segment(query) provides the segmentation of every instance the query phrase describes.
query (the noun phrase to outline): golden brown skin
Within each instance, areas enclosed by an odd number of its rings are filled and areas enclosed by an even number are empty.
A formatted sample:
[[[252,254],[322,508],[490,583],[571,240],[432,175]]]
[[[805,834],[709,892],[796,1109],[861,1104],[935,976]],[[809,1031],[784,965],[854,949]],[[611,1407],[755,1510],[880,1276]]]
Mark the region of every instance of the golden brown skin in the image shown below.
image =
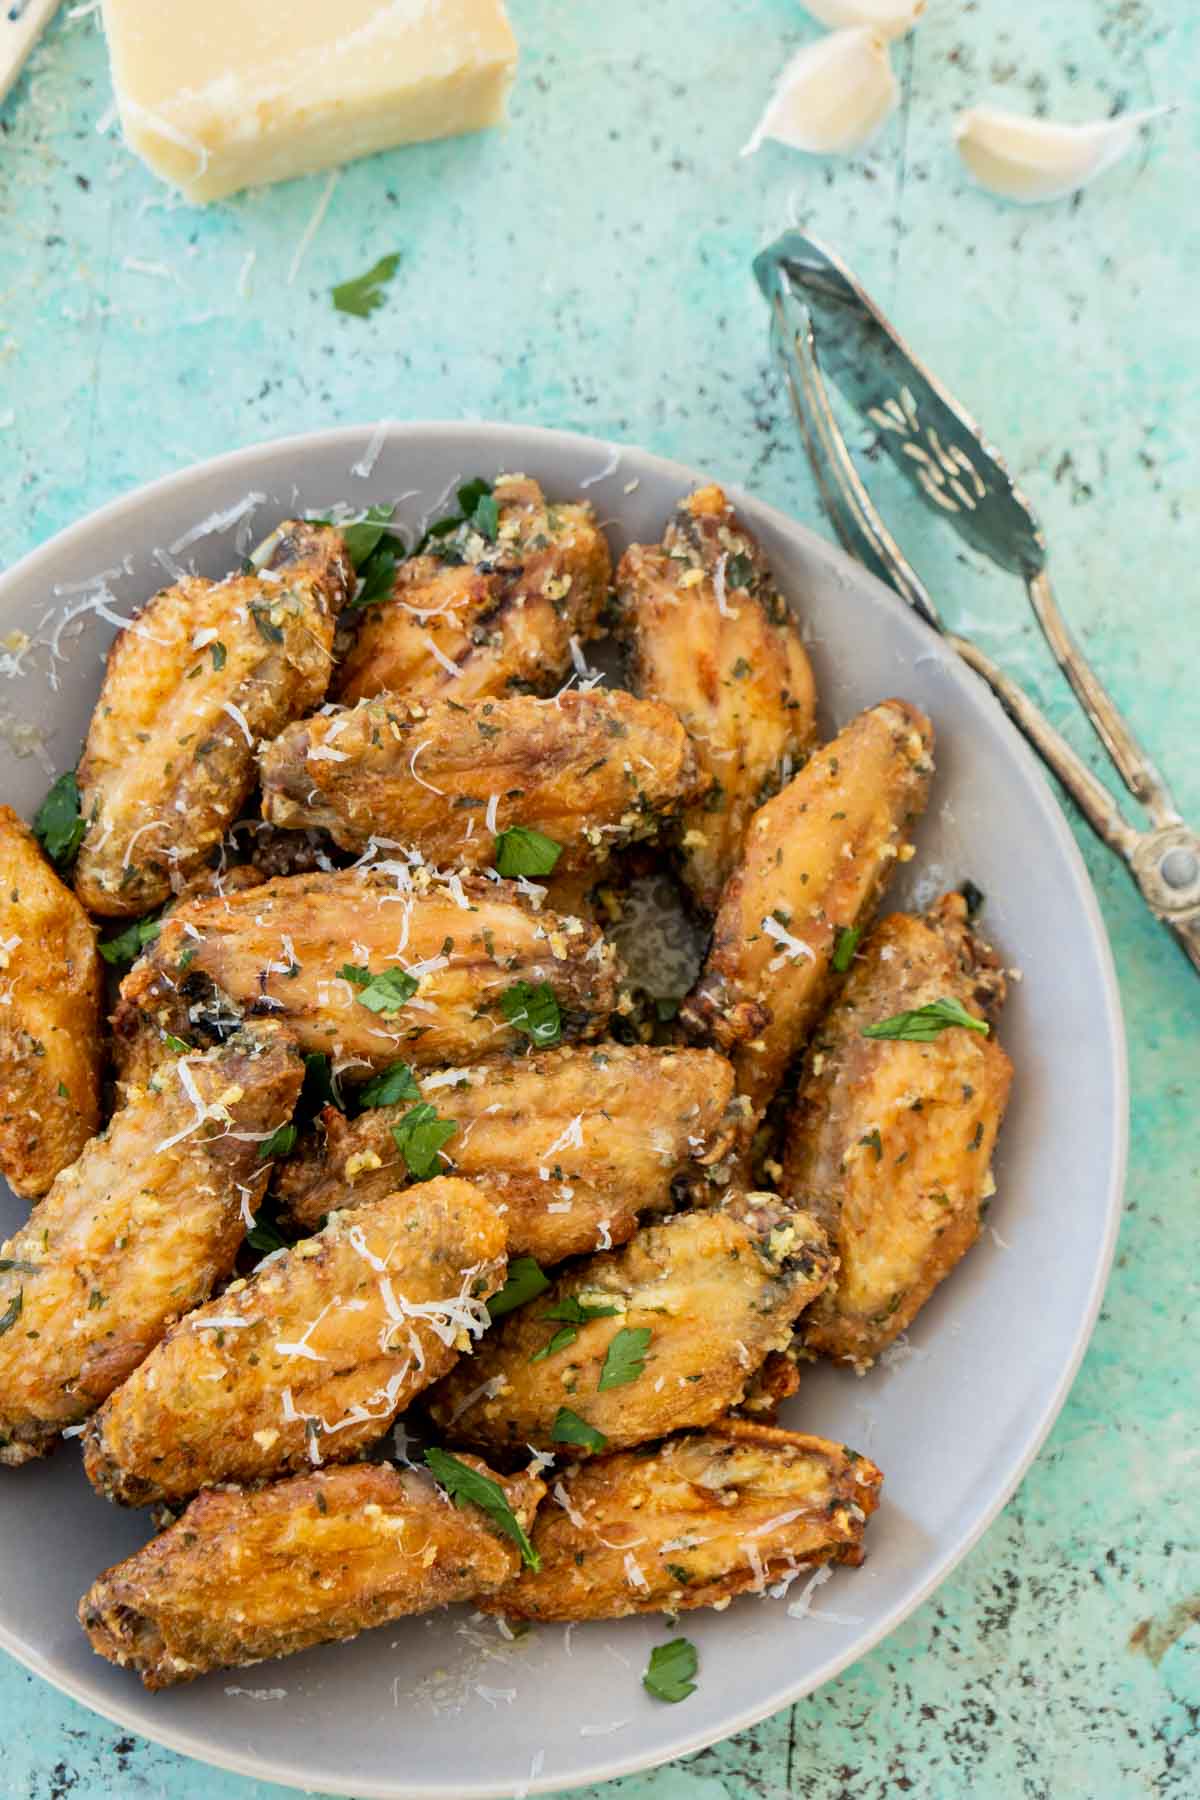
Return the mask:
[[[542,1568],[516,1571],[505,1588],[480,1600],[483,1610],[517,1618],[572,1621],[723,1606],[741,1592],[756,1591],[820,1563],[861,1563],[865,1521],[876,1508],[883,1475],[872,1462],[836,1442],[726,1419],[707,1430],[669,1438],[652,1452],[599,1457],[567,1471],[538,1515],[532,1537]]]
[[[494,864],[496,833],[515,825],[533,828],[562,847],[555,874],[600,865],[613,850],[652,835],[699,787],[694,754],[680,720],[665,706],[615,690],[594,690],[545,700],[523,695],[461,704],[451,699],[409,702],[389,694],[291,725],[261,756],[264,817],[280,827],[323,827],[344,850],[360,852],[376,837],[414,846],[436,867],[482,867]]]
[[[991,1193],[990,1162],[1011,1084],[1012,1064],[994,1037],[953,1026],[928,1043],[864,1038],[862,1028],[944,998],[954,998],[977,1017],[995,1019],[1004,1000],[1005,980],[994,955],[969,931],[963,897],[950,893],[924,919],[897,913],[883,920],[866,942],[839,999],[824,1019],[812,1047],[799,1097],[789,1123],[782,1187],[822,1221],[841,1258],[837,1275],[800,1327],[805,1347],[864,1368],[902,1331],[979,1235],[981,1202]]]
[[[163,1064],[147,1088],[130,1094],[104,1134],[91,1140],[76,1163],[61,1173],[26,1225],[0,1250],[0,1463],[18,1464],[47,1452],[61,1430],[82,1420],[127,1378],[175,1320],[203,1301],[230,1271],[266,1182],[267,1165],[260,1157],[261,1142],[291,1116],[304,1068],[287,1037],[269,1025],[241,1032],[220,1049]]]
[[[411,699],[429,699],[446,692],[460,702],[524,691],[543,693],[557,688],[571,668],[571,636],[583,643],[594,636],[611,577],[611,558],[590,504],[548,504],[536,482],[520,474],[499,477],[493,492],[499,508],[498,540],[490,544],[478,531],[462,530],[441,542],[457,562],[427,553],[400,563],[391,599],[366,609],[358,635],[334,683],[335,694],[347,703],[387,691]]]
[[[353,571],[340,533],[291,520],[281,528],[271,564],[257,576],[235,576],[218,584],[191,578],[158,594],[114,640],[78,772],[81,812],[89,824],[75,865],[75,890],[88,910],[109,917],[137,917],[157,908],[215,854],[257,778],[254,745],[320,704],[329,680],[336,615],[353,585]]]
[[[713,784],[706,796],[683,814],[682,862],[684,878],[701,908],[715,912],[725,882],[737,861],[750,814],[770,796],[813,741],[815,696],[811,666],[791,612],[776,588],[761,548],[737,518],[720,488],[712,484],[683,499],[659,546],[632,545],[620,563],[617,580],[620,629],[629,644],[633,691],[665,702],[678,713],[693,740],[701,771]]]
[[[119,1041],[137,1037],[143,1018],[185,1037],[219,1014],[263,1013],[287,1025],[305,1052],[326,1052],[357,1076],[401,1057],[421,1067],[441,1066],[522,1048],[529,1043],[503,1016],[500,999],[515,983],[550,984],[560,1004],[564,1037],[592,1037],[602,1030],[617,1000],[614,955],[595,926],[534,909],[515,884],[435,876],[427,868],[391,862],[369,868],[278,878],[247,892],[179,907],[124,982],[114,1024]],[[430,964],[412,998],[390,1014],[374,1011],[362,1001],[363,987],[340,973],[347,966],[377,974]]]
[[[102,974],[93,929],[77,900],[46,861],[31,830],[10,807],[0,805],[0,1169],[17,1195],[35,1200],[45,1193],[59,1172],[73,1162],[98,1129],[102,1057],[100,1037]]]
[[[565,1439],[555,1437],[556,1416],[564,1406],[604,1436],[610,1449],[629,1448],[683,1427],[706,1425],[740,1402],[750,1380],[770,1350],[785,1348],[797,1317],[824,1287],[834,1266],[824,1234],[814,1220],[784,1206],[771,1194],[738,1195],[725,1209],[681,1214],[664,1223],[641,1228],[622,1250],[595,1256],[559,1278],[544,1294],[505,1318],[471,1361],[453,1372],[429,1397],[430,1411],[448,1439],[502,1452],[527,1444],[559,1451]],[[608,1348],[620,1330],[650,1329],[642,1372],[620,1386],[599,1387]],[[545,1316],[567,1302],[616,1307],[615,1314],[578,1324],[574,1340],[535,1362],[564,1323]],[[480,1391],[482,1384],[496,1381],[494,1392]]]
[[[479,1507],[454,1505],[423,1473],[387,1465],[360,1464],[297,1476],[258,1490],[223,1489],[202,1493],[169,1529],[97,1579],[79,1604],[79,1619],[97,1653],[140,1674],[147,1689],[162,1689],[216,1669],[242,1666],[355,1636],[363,1629],[492,1592],[514,1576],[521,1560],[516,1546]],[[545,1485],[534,1476],[497,1477],[475,1458],[461,1459],[499,1483],[520,1524],[528,1529]]]
[[[455,1178],[439,1178],[336,1215],[319,1235],[291,1247],[179,1323],[90,1423],[83,1446],[88,1479],[107,1497],[129,1505],[184,1498],[220,1481],[252,1482],[322,1461],[350,1461],[381,1436],[421,1389],[447,1372],[489,1322],[484,1302],[505,1279],[505,1226],[497,1209],[477,1188]]]
[[[906,835],[926,804],[932,771],[932,728],[922,712],[892,699],[858,715],[751,819],[742,859],[723,896],[702,978],[681,1009],[682,1024],[696,1039],[713,1042],[733,1058],[739,1087],[760,1114],[779,1086],[792,1057],[803,1045],[824,1002],[839,933],[867,918],[897,861],[912,857]]]
[[[544,1266],[594,1250],[606,1235],[614,1245],[630,1239],[641,1214],[668,1208],[674,1182],[689,1172],[700,1183],[734,1144],[741,1114],[733,1104],[733,1070],[714,1052],[605,1045],[570,1047],[436,1075],[422,1084],[422,1097],[460,1127],[442,1151],[459,1175],[478,1182],[505,1210],[510,1255],[531,1255]],[[390,1130],[415,1101],[366,1110],[351,1122],[333,1107],[326,1108],[315,1140],[280,1169],[276,1188],[292,1220],[305,1229],[315,1228],[337,1207],[362,1204],[402,1185],[408,1177]]]

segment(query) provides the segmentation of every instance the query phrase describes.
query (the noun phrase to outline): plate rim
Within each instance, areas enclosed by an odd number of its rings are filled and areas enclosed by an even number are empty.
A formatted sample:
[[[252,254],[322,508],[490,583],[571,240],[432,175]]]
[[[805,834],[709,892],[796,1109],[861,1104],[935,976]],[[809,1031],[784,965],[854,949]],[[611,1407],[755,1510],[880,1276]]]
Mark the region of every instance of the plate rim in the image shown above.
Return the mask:
[[[609,1781],[662,1766],[742,1732],[815,1692],[878,1646],[941,1586],[988,1530],[1022,1483],[1065,1404],[1093,1336],[1116,1250],[1128,1164],[1130,1099],[1127,1042],[1119,985],[1110,941],[1090,874],[1068,820],[1037,758],[985,685],[967,669],[932,629],[928,645],[948,679],[994,707],[1010,752],[1030,780],[1028,784],[1074,878],[1096,954],[1113,1096],[1105,1227],[1073,1347],[1020,1455],[971,1529],[936,1564],[925,1580],[850,1645],[828,1657],[818,1671],[721,1721],[678,1732],[661,1752],[614,1755],[570,1775],[571,1788]],[[690,465],[615,439],[517,421],[385,420],[333,426],[260,441],[193,463],[123,492],[29,550],[0,575],[0,604],[46,560],[72,548],[97,528],[118,523],[123,515],[211,475],[225,475],[280,451],[310,452],[314,447],[357,449],[378,443],[380,454],[397,438],[419,438],[431,432],[477,446],[492,440],[499,447],[515,434],[536,440],[547,449],[589,446],[604,454],[621,453],[686,487],[713,477]],[[88,1710],[177,1754],[250,1779],[271,1781],[293,1789],[365,1800],[446,1800],[447,1787],[367,1779],[313,1790],[301,1770],[211,1744],[187,1728],[148,1725],[94,1694],[86,1683],[25,1648],[0,1618],[0,1650]],[[909,613],[902,599],[840,547],[735,482],[721,482],[735,506],[747,502],[779,532],[802,536],[810,549],[893,610]],[[458,1783],[455,1800],[506,1800],[513,1790],[487,1781]],[[543,1771],[519,1787],[528,1796],[561,1792],[563,1777]]]

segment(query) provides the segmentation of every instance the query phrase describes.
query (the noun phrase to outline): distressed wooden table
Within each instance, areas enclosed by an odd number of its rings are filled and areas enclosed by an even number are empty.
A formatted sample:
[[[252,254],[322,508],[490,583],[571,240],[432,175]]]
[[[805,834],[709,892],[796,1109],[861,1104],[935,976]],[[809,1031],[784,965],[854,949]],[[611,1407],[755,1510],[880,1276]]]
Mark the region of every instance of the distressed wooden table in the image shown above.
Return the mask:
[[[1079,118],[1196,94],[1200,20],[1189,0],[1058,0],[1054,7],[932,0],[927,21],[896,53],[905,103],[871,153],[842,163],[812,161],[772,146],[747,161],[737,156],[783,58],[816,32],[797,0],[511,0],[524,58],[509,132],[403,152],[198,212],[174,203],[99,125],[111,103],[103,46],[88,6],[68,7],[0,115],[0,557],[6,561],[127,487],[236,445],[312,427],[379,417],[488,417],[564,425],[678,455],[815,522],[816,505],[766,348],[749,258],[781,226],[798,221],[839,246],[912,340],[984,421],[1044,516],[1063,601],[1130,719],[1200,815],[1195,425],[1200,238],[1195,201],[1197,109],[1181,113],[1077,202],[1025,212],[1001,206],[964,182],[948,137],[953,112],[977,98]],[[676,1766],[614,1785],[627,1800],[814,1800],[1077,1795],[1185,1800],[1200,1791],[1200,1459],[1195,1236],[1200,987],[1116,865],[1081,831],[1122,974],[1132,1056],[1135,1150],[1118,1261],[1092,1349],[1059,1424],[1016,1498],[951,1579],[901,1630],[832,1685],[753,1731]],[[12,1800],[265,1800],[283,1791],[212,1771],[116,1731],[10,1662],[0,1668],[0,1790]],[[1105,777],[1109,773],[1035,633],[1017,586],[981,568],[893,494],[888,509],[946,612],[1021,678]],[[384,308],[365,323],[334,312],[328,289],[395,249],[404,259]]]

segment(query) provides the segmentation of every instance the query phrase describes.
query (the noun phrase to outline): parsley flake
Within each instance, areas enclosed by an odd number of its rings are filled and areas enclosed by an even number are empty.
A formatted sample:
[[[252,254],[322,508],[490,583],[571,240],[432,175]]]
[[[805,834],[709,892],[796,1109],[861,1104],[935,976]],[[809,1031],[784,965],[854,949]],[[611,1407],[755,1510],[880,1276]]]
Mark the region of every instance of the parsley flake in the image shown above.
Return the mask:
[[[339,970],[340,976],[363,990],[356,997],[358,1001],[374,1013],[389,1015],[399,1011],[418,989],[418,979],[400,968],[392,968],[374,976],[369,969],[347,964]]]
[[[552,1425],[550,1436],[552,1441],[571,1444],[592,1451],[601,1451],[607,1447],[608,1440],[605,1435],[590,1425],[570,1409],[564,1406],[559,1408]]]
[[[13,1328],[21,1314],[23,1306],[23,1289],[18,1289],[2,1315],[0,1315],[0,1337]]]
[[[398,251],[383,256],[369,269],[359,276],[336,285],[330,291],[335,309],[354,317],[366,319],[385,303],[384,288],[394,278],[402,258]]]
[[[68,771],[53,783],[34,816],[33,830],[50,859],[60,868],[66,869],[74,859],[85,830],[85,823],[80,814],[80,799],[75,771]]]
[[[502,877],[534,877],[552,874],[561,856],[563,847],[547,836],[531,828],[514,825],[498,834],[495,841],[495,867]]]
[[[97,947],[101,956],[110,966],[127,965],[135,961],[145,946],[157,938],[161,930],[161,921],[156,918],[134,922],[116,937],[98,943]]]
[[[488,1311],[493,1320],[523,1305],[548,1289],[550,1282],[534,1258],[525,1255],[509,1262],[504,1286],[488,1301]]]
[[[275,1158],[283,1158],[290,1154],[295,1145],[298,1134],[296,1125],[290,1121],[282,1125],[267,1139],[260,1145],[258,1156],[260,1162]]]
[[[928,1004],[916,1010],[901,1012],[862,1030],[862,1036],[869,1038],[932,1043],[943,1030],[959,1025],[987,1037],[990,1028],[987,1022],[972,1015],[955,999],[947,997]]]
[[[657,1699],[673,1704],[684,1700],[696,1690],[695,1678],[698,1670],[698,1652],[689,1639],[678,1637],[653,1649],[648,1666],[643,1676],[643,1686]]]
[[[622,1327],[610,1341],[598,1383],[599,1392],[629,1384],[644,1373],[644,1359],[653,1334],[650,1328]]]
[[[535,986],[521,980],[505,991],[500,998],[501,1012],[514,1029],[529,1036],[535,1047],[548,1047],[557,1044],[561,1037],[561,1014],[557,998],[552,987],[546,981]]]
[[[461,1507],[467,1503],[477,1505],[517,1545],[523,1562],[536,1572],[541,1566],[541,1560],[512,1509],[500,1484],[444,1450],[432,1448],[425,1451],[424,1459],[439,1486]]]
[[[838,929],[832,960],[832,968],[839,973],[846,973],[849,969],[862,935],[863,927],[855,926]]]
[[[359,1092],[358,1099],[363,1108],[375,1108],[392,1105],[404,1100],[420,1100],[421,1092],[410,1066],[401,1060],[391,1064],[363,1086]]]
[[[227,658],[226,646],[219,640],[213,640],[209,646],[214,671],[218,672],[224,668]]]
[[[573,1294],[562,1298],[551,1307],[539,1315],[543,1319],[579,1324],[583,1324],[602,1317],[618,1316],[620,1309],[614,1305],[606,1305],[589,1302],[580,1302]]]
[[[287,1242],[270,1220],[257,1217],[254,1224],[246,1231],[245,1242],[249,1247],[265,1254],[287,1247]]]
[[[458,1130],[456,1121],[439,1118],[435,1107],[429,1103],[421,1103],[410,1110],[390,1131],[411,1177],[419,1181],[429,1180],[440,1171],[440,1150]]]
[[[570,1325],[561,1327],[541,1349],[530,1357],[530,1363],[537,1363],[569,1347],[578,1339],[578,1330]]]

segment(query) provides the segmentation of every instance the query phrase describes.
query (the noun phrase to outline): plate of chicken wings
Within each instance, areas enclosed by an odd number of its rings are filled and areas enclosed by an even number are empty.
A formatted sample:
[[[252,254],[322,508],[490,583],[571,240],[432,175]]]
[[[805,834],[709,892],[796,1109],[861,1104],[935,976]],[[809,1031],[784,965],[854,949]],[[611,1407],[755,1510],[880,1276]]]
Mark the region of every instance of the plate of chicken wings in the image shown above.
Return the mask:
[[[811,1691],[885,1635],[944,1578],[1012,1492],[1061,1406],[1091,1330],[1111,1256],[1126,1144],[1120,1013],[1102,924],[1071,834],[1041,775],[983,687],[873,578],[793,521],[691,469],[574,435],[491,425],[334,430],[230,455],[120,500],[29,556],[0,581],[5,782],[0,821],[0,1644],[94,1709],[190,1754],[263,1778],[358,1796],[471,1796],[543,1791],[624,1773],[700,1747]]]

